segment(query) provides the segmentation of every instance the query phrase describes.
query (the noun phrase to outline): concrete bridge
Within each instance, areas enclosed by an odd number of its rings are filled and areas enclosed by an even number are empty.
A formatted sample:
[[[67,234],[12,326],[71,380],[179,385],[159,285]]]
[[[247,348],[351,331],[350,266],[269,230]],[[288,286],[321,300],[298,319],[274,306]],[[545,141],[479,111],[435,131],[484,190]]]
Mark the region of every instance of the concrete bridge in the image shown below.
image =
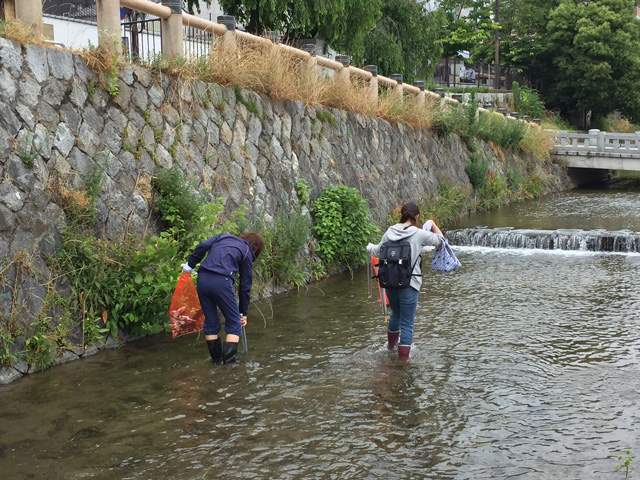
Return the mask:
[[[564,131],[554,132],[554,149],[553,153],[555,157],[563,160],[569,168],[599,170],[621,170],[640,171],[640,131],[632,134],[603,132],[594,128],[587,133],[568,132]]]

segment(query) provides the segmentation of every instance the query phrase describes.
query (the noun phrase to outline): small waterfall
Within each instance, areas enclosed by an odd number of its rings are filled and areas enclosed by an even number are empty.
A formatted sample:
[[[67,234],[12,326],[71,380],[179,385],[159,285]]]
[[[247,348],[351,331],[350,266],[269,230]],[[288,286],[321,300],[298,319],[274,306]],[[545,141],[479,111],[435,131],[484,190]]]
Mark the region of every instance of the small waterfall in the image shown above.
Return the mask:
[[[455,246],[475,246],[510,249],[576,250],[599,252],[617,252],[636,253],[640,252],[640,233],[628,231],[582,230],[545,230],[498,228],[469,228],[467,229],[452,230],[446,233],[450,243]]]

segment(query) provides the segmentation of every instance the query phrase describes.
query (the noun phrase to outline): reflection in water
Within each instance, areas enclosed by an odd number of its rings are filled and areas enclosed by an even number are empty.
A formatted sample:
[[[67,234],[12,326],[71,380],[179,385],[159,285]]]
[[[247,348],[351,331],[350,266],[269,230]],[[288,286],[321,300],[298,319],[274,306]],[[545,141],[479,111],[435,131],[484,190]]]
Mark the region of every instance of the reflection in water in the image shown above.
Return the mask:
[[[378,306],[368,301],[366,275],[331,279],[314,288],[273,300],[274,316],[265,327],[257,314],[249,330],[251,352],[237,366],[212,367],[205,348],[197,338],[148,339],[80,362],[71,363],[0,388],[0,478],[94,479],[337,478],[524,479],[620,479],[613,471],[618,456],[626,447],[640,453],[640,318],[640,256],[548,253],[470,248],[458,251],[464,268],[452,275],[427,275],[416,322],[415,347],[410,365],[402,365],[385,349],[384,328]]]
[[[581,229],[628,230],[640,232],[640,191],[615,190],[611,191],[584,191],[578,190],[535,201],[525,202],[493,211],[473,215],[464,222],[464,226],[475,226],[482,225],[490,227],[506,227],[551,230],[560,229]]]

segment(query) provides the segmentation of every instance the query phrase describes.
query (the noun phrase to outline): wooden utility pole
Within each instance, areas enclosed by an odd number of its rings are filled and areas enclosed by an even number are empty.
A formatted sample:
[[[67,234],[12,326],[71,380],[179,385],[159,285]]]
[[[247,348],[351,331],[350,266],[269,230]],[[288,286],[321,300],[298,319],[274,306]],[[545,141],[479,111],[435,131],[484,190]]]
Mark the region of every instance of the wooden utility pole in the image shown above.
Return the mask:
[[[498,27],[495,31],[495,71],[494,88],[498,91],[501,87],[501,79],[500,56],[500,30]],[[494,13],[494,23],[499,24],[500,7],[500,0],[495,0]]]

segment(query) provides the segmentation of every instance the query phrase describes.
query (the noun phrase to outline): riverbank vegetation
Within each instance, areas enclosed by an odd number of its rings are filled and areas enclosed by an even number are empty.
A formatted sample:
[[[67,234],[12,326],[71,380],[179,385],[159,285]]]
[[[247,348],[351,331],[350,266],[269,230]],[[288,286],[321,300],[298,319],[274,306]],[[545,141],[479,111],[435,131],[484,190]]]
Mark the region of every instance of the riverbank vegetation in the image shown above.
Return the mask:
[[[8,366],[24,360],[33,369],[46,369],[67,350],[81,349],[102,342],[109,333],[113,338],[160,333],[168,329],[168,306],[181,265],[199,242],[220,232],[240,233],[249,229],[258,231],[265,239],[265,248],[254,269],[254,298],[268,295],[284,288],[300,287],[326,276],[329,271],[357,268],[366,262],[365,246],[377,230],[372,220],[367,203],[356,189],[344,186],[329,187],[312,203],[309,186],[302,180],[297,182],[298,205],[286,215],[280,215],[269,223],[249,219],[244,208],[225,213],[223,201],[198,192],[178,169],[161,170],[149,181],[151,200],[159,230],[142,236],[125,235],[118,239],[104,239],[96,233],[96,202],[102,178],[101,171],[85,178],[85,187],[77,191],[56,180],[52,180],[51,193],[65,211],[67,223],[59,253],[46,258],[54,279],[43,284],[46,293],[40,315],[27,326],[20,321],[24,313],[18,306],[0,319],[0,366]],[[0,276],[12,268],[32,268],[25,253],[0,265]],[[3,275],[0,286],[7,288]]]
[[[288,288],[300,288],[335,271],[352,270],[367,262],[364,245],[379,236],[380,228],[372,222],[368,204],[357,189],[340,185],[326,188],[312,201],[309,186],[303,179],[296,183],[298,202],[286,216],[279,215],[269,222],[249,218],[243,208],[226,213],[222,201],[197,191],[178,169],[159,170],[155,177],[142,180],[154,212],[149,224],[159,225],[142,236],[125,235],[118,239],[104,239],[96,231],[96,203],[102,180],[100,170],[88,176],[82,189],[71,188],[60,179],[51,178],[51,194],[65,211],[67,222],[59,252],[46,258],[53,279],[43,279],[43,303],[39,316],[27,324],[21,321],[24,313],[18,302],[0,318],[0,367],[26,362],[30,371],[49,367],[68,350],[81,351],[112,337],[148,335],[166,331],[168,327],[167,307],[181,266],[198,242],[224,230],[236,234],[246,230],[258,231],[265,238],[265,250],[255,265],[253,296],[263,297]],[[436,196],[423,199],[421,206],[425,217],[433,218],[446,229],[472,210],[494,208],[519,199],[534,198],[543,193],[545,178],[537,160],[516,164],[504,176],[479,148],[474,148],[467,169],[472,189],[442,182]],[[0,265],[0,285],[3,289],[19,287],[20,272],[37,272],[28,255],[21,253]],[[15,281],[13,287],[6,283],[8,270],[13,270]]]
[[[294,100],[313,106],[329,106],[369,116],[376,116],[392,122],[407,124],[415,128],[425,128],[440,131],[452,130],[467,136],[472,136],[497,143],[506,148],[514,148],[533,153],[543,147],[550,147],[549,142],[520,142],[520,137],[526,136],[540,138],[546,135],[540,128],[497,114],[483,115],[478,129],[473,130],[456,127],[459,114],[465,115],[465,107],[458,104],[441,101],[429,95],[424,103],[420,105],[412,94],[401,95],[392,90],[381,89],[378,102],[373,104],[366,84],[354,80],[348,85],[336,80],[333,75],[316,68],[310,68],[308,63],[273,45],[258,45],[242,42],[231,47],[219,37],[214,43],[209,56],[196,59],[179,58],[170,60],[160,56],[153,59],[148,67],[157,73],[165,73],[176,77],[182,85],[188,86],[195,81],[214,82],[222,85],[248,89],[276,100]],[[103,48],[90,48],[76,53],[81,56],[87,64],[100,75],[100,86],[113,97],[118,97],[118,76],[125,63],[123,58]],[[3,23],[2,31],[6,37],[25,43],[42,43],[32,32],[17,21]]]
[[[403,73],[407,82],[419,77],[429,81],[438,62],[447,58],[449,64],[455,61],[471,67],[480,63],[492,65],[496,50],[495,38],[499,38],[501,67],[540,92],[547,109],[558,112],[577,128],[587,128],[589,119],[598,120],[617,110],[635,122],[640,121],[640,102],[634,86],[640,82],[638,55],[640,48],[640,26],[636,18],[635,0],[597,1],[586,2],[547,0],[502,0],[497,14],[495,0],[444,0],[429,8],[416,1],[396,0],[334,0],[327,2],[314,2],[306,0],[265,2],[222,0],[225,11],[237,17],[249,32],[259,35],[266,31],[283,32],[283,41],[298,44],[309,38],[322,38],[337,51],[350,54],[358,65],[377,64],[381,74]],[[194,8],[205,0],[189,0],[189,5]],[[463,59],[459,52],[468,52]]]
[[[421,199],[420,206],[425,218],[432,218],[446,230],[456,226],[461,219],[475,211],[489,210],[503,206],[515,201],[528,200],[538,198],[543,194],[547,186],[548,178],[542,169],[535,168],[528,173],[526,167],[513,167],[504,175],[498,171],[491,168],[489,162],[480,153],[472,156],[468,164],[467,171],[472,186],[470,190],[457,185],[446,183],[441,184],[436,195]]]
[[[597,122],[596,126],[601,130],[609,132],[630,133],[635,133],[640,131],[640,125],[631,121],[619,112],[613,112]]]
[[[479,111],[477,101],[473,100],[465,105],[451,105],[445,110],[439,111],[433,121],[433,127],[436,132],[443,135],[454,133],[458,134],[473,151],[475,147],[475,143],[478,138],[508,150],[515,150],[530,154],[537,160],[544,161],[549,159],[553,143],[549,133],[540,128],[532,128],[521,122],[516,122],[508,119],[502,115],[493,112]]]

